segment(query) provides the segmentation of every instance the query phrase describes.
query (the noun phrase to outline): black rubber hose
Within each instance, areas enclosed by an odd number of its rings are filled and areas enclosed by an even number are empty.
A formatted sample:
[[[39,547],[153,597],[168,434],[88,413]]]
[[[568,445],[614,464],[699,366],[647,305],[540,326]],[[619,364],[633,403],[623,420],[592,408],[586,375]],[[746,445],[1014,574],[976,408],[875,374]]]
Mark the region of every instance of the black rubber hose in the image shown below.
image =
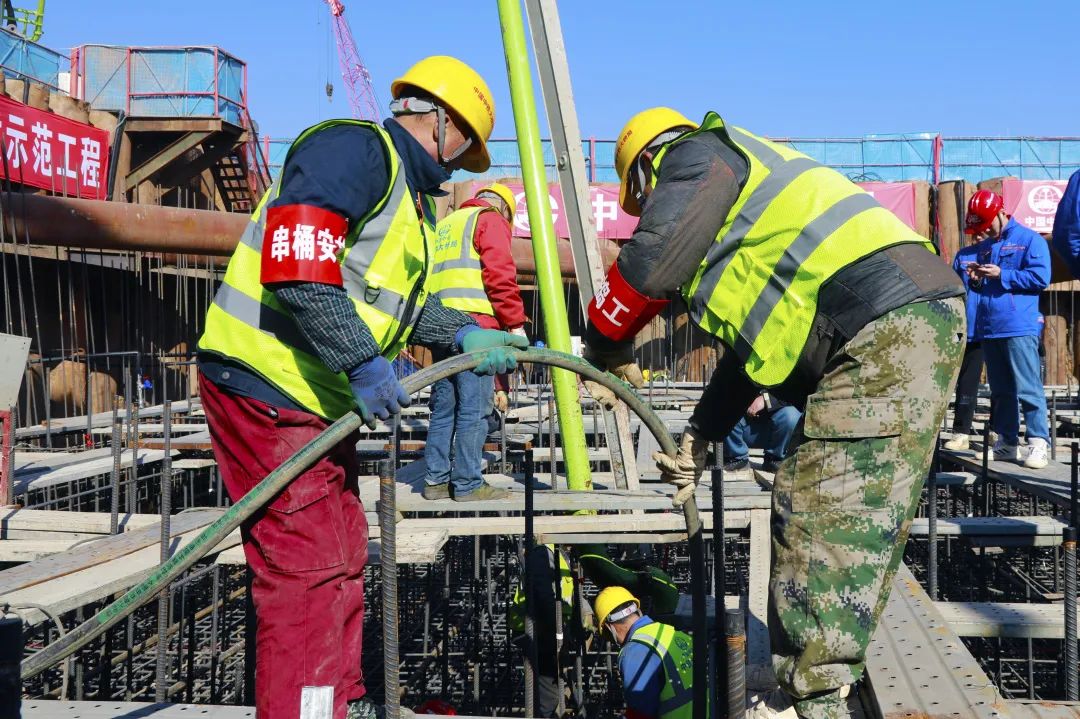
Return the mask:
[[[69,656],[150,600],[223,540],[244,521],[279,494],[290,482],[314,464],[327,452],[363,424],[359,414],[349,413],[338,420],[267,476],[196,537],[124,595],[58,640],[25,659],[21,666],[22,678],[31,678]],[[678,449],[663,422],[631,388],[619,379],[594,367],[583,359],[550,349],[512,350],[518,362],[542,364],[569,370],[609,388],[637,415],[657,440],[665,453],[675,457]],[[485,351],[454,356],[403,378],[402,385],[410,395],[439,380],[477,367],[484,358]],[[701,524],[695,501],[692,496],[683,507],[693,559],[695,540],[701,553]],[[704,691],[704,666],[694,668],[702,673],[702,683],[695,691]],[[703,567],[694,562],[693,574],[703,573]],[[699,636],[704,637],[706,629],[702,626]]]

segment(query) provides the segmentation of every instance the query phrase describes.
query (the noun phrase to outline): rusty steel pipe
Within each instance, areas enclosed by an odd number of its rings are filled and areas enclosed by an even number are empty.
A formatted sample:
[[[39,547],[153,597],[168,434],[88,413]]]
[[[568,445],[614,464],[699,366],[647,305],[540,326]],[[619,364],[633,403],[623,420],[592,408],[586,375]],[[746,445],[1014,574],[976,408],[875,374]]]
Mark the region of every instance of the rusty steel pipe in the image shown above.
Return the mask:
[[[0,206],[7,223],[6,229],[20,239],[28,238],[31,244],[76,248],[167,253],[171,255],[193,255],[227,257],[231,255],[248,221],[248,214],[222,212],[38,195],[5,193],[0,196]],[[510,246],[520,275],[535,275],[536,267],[530,240],[514,237]],[[569,241],[561,238],[556,242],[561,276],[574,278],[574,268]],[[605,268],[613,264],[619,248],[614,242],[603,242],[602,246]]]

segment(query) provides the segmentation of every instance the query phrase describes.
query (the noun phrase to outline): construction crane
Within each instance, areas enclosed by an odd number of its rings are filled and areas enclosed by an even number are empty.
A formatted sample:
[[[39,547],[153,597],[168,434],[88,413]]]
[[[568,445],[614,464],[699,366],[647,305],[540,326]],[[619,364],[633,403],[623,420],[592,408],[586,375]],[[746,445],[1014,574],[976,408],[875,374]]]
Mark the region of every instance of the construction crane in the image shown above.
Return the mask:
[[[380,119],[379,104],[371,80],[370,74],[361,59],[349,25],[344,15],[345,7],[341,0],[324,0],[330,9],[342,75],[349,98],[352,113],[355,118],[376,121]],[[332,86],[327,84],[327,95],[332,95]]]

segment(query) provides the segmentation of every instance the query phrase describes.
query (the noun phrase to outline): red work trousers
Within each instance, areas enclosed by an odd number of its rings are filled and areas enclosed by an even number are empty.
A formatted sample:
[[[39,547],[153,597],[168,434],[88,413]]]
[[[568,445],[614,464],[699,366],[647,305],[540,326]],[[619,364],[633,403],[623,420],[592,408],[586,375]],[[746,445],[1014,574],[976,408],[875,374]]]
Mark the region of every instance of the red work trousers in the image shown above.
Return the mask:
[[[368,554],[368,527],[357,489],[358,465],[355,450],[356,436],[350,436],[290,485],[241,527],[245,556],[253,574],[253,598],[257,621],[256,648],[256,712],[258,719],[296,719],[300,712],[302,687],[334,687],[334,719],[345,719],[347,703],[365,695],[361,666],[362,629],[364,608],[363,573]],[[234,502],[329,425],[323,419],[308,413],[274,407],[262,401],[228,393],[200,375],[200,392],[216,458],[227,490]]]

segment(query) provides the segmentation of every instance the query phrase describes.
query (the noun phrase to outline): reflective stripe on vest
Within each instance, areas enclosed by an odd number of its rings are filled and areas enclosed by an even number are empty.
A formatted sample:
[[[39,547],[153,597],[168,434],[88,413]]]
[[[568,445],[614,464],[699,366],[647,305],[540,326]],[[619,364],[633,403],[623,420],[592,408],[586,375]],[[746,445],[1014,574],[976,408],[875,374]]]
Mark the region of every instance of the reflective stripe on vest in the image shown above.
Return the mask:
[[[206,327],[198,347],[242,363],[307,410],[333,420],[353,409],[355,402],[345,374],[330,372],[302,335],[289,311],[260,283],[262,246],[266,227],[264,209],[281,189],[276,182],[260,201],[232,257],[224,279],[207,314]],[[332,120],[309,128],[294,142],[288,153],[317,132],[337,125],[350,124],[373,128],[385,145],[390,183],[374,208],[351,227],[338,257],[345,289],[357,313],[370,330],[384,356],[393,359],[406,342],[427,297],[423,286],[428,262],[427,233],[432,230],[418,219],[415,201],[405,179],[405,171],[386,130],[372,123],[350,120]]]
[[[659,716],[663,719],[690,719],[693,715],[693,661],[692,640],[690,636],[674,629],[671,625],[655,622],[637,628],[628,640],[648,647],[661,658],[665,677],[665,681],[659,697]]]
[[[475,248],[474,235],[480,213],[496,211],[486,207],[470,207],[455,211],[438,223],[433,251],[431,275],[428,285],[429,291],[439,297],[443,305],[465,312],[494,315],[494,310],[489,300],[483,283],[482,268],[479,255]]]
[[[658,176],[663,157],[672,145],[700,133],[713,132],[746,159],[749,171],[736,201],[694,277],[681,288],[694,322],[732,348],[743,362],[748,376],[762,386],[776,386],[791,374],[805,346],[816,311],[820,287],[840,269],[880,249],[903,243],[921,243],[933,251],[932,245],[848,179],[799,152],[726,125],[717,114],[709,113],[699,128],[662,147],[653,160],[653,183]]]

